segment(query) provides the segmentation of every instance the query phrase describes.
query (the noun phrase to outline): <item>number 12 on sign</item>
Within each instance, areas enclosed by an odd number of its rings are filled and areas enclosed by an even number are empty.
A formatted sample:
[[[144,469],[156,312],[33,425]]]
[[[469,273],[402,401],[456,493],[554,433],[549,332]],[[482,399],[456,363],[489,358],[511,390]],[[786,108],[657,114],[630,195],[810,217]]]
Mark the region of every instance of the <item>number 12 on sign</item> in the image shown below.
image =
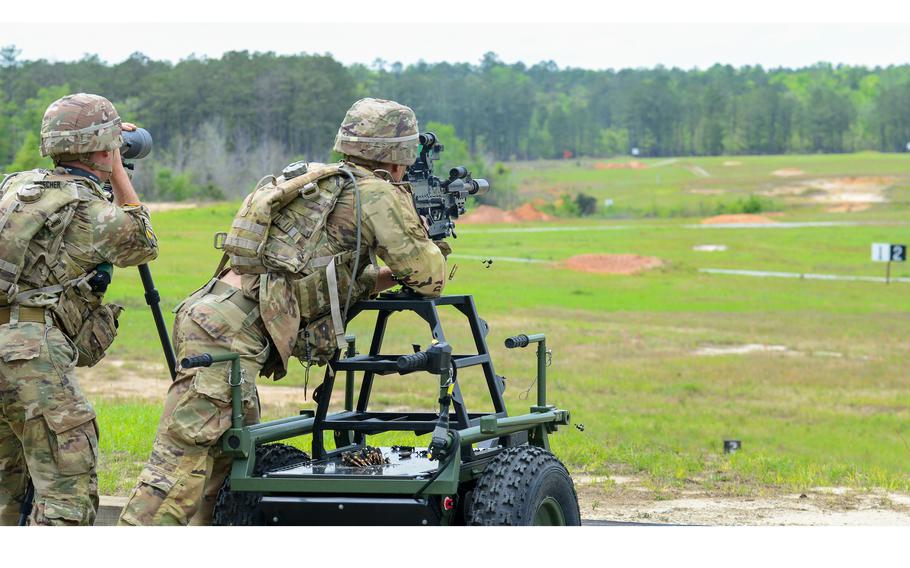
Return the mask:
[[[890,282],[890,268],[892,262],[906,262],[907,250],[907,245],[901,244],[873,243],[871,251],[872,253],[872,260],[875,262],[886,262],[886,284]]]

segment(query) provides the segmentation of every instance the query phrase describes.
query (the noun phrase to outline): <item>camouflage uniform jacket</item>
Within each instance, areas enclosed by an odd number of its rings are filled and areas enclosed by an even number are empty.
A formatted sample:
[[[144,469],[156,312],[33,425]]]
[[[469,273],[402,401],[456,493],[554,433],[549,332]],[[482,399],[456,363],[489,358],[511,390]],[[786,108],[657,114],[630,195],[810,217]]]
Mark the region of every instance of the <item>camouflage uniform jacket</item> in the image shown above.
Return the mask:
[[[9,213],[0,246],[10,258],[25,252],[21,273],[13,286],[19,288],[14,294],[2,293],[0,307],[12,299],[12,307],[50,308],[54,320],[44,311],[44,321],[29,320],[0,324],[0,524],[8,523],[16,515],[24,494],[27,478],[33,479],[35,494],[31,521],[36,524],[92,524],[98,504],[96,467],[98,452],[98,433],[95,413],[79,386],[73,369],[83,356],[81,345],[89,344],[101,351],[87,354],[98,359],[107,346],[95,332],[101,328],[88,327],[86,342],[72,335],[87,314],[105,312],[113,319],[107,323],[116,326],[115,315],[100,303],[101,298],[78,284],[57,286],[91,272],[100,262],[127,266],[149,261],[157,256],[157,245],[145,206],[116,207],[106,200],[100,186],[91,179],[55,170],[53,178],[43,177],[46,172],[37,170],[18,173],[5,181],[3,204],[16,206],[2,209]],[[33,179],[52,180],[34,204],[46,199],[44,214],[60,203],[67,202],[37,227],[24,216],[39,209],[17,205],[32,192],[36,192]],[[12,204],[9,193],[22,189]],[[105,339],[114,339],[110,329],[104,328]],[[11,322],[14,309],[4,308]],[[32,238],[23,236],[30,226]]]
[[[421,296],[436,297],[442,293],[445,276],[445,259],[440,249],[430,238],[414,207],[408,184],[392,184],[360,166],[347,162],[347,168],[360,170],[366,177],[357,177],[361,206],[361,242],[359,267],[351,302],[371,296],[379,270],[371,261],[374,253],[388,266],[399,283]],[[283,376],[288,360],[293,353],[301,326],[329,312],[329,302],[326,278],[314,277],[321,272],[315,267],[303,275],[274,272],[258,275],[243,275],[244,291],[247,296],[259,299],[262,318],[280,359],[275,378]],[[338,175],[319,180],[318,184],[337,184],[343,186],[333,211],[329,215],[314,259],[351,252],[341,258],[338,274],[338,290],[344,307],[353,268],[356,245],[356,196],[353,184],[348,176]]]
[[[79,175],[68,175],[64,168],[57,168],[51,172],[44,170],[34,170],[13,174],[5,180],[0,196],[31,184],[38,177],[47,173],[67,178],[62,187],[51,191],[65,190],[70,183],[81,189],[72,217],[62,234],[62,245],[57,258],[44,258],[34,261],[35,257],[41,257],[41,244],[49,229],[43,228],[32,241],[26,263],[18,283],[20,294],[90,272],[98,265],[107,262],[119,267],[135,266],[155,259],[158,253],[157,240],[152,228],[147,207],[138,204],[117,206],[109,202],[103,189],[94,179]],[[25,306],[46,307],[56,304],[58,294],[50,293],[30,297],[26,294],[21,304]]]

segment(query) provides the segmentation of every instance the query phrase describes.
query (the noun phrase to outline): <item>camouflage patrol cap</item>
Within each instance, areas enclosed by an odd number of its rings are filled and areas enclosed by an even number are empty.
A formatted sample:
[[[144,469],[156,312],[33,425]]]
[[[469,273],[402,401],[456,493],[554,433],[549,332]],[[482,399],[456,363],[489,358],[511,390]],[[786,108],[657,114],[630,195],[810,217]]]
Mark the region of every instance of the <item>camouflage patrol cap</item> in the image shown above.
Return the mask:
[[[100,151],[109,151],[122,146],[121,121],[119,114],[109,100],[99,95],[80,93],[60,98],[49,106],[44,115],[40,135],[40,151],[42,156],[58,157],[64,155],[69,157]]]
[[[370,98],[364,98],[354,103],[348,111],[335,138],[334,150],[348,156],[357,157],[374,162],[407,165],[413,164],[417,157],[419,131],[416,117],[412,109],[393,101]]]

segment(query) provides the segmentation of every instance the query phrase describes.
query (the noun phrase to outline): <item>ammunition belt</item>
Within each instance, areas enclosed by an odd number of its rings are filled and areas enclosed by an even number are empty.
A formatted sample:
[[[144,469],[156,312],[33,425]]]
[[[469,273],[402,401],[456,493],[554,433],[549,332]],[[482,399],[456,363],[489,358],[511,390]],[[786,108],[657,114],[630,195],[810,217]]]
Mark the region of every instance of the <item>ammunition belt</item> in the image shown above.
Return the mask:
[[[44,308],[27,307],[19,307],[19,315],[18,320],[21,322],[26,322],[45,323],[46,311]],[[9,323],[11,319],[11,309],[9,306],[0,307],[0,325],[4,325]]]

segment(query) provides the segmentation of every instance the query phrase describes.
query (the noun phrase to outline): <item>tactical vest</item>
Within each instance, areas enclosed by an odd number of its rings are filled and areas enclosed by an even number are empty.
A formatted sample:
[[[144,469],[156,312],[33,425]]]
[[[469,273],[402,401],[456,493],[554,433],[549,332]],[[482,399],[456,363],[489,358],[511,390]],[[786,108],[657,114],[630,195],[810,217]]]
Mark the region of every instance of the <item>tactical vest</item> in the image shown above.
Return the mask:
[[[364,176],[362,172],[345,168],[343,163],[329,165],[297,162],[285,168],[281,177],[268,176],[262,179],[244,201],[233,221],[229,232],[216,235],[216,247],[223,248],[237,273],[260,273],[280,271],[301,275],[310,262],[319,242],[327,218],[334,208],[343,184],[319,184],[319,180],[338,175]],[[219,235],[224,238],[218,245]]]
[[[80,199],[88,199],[88,189],[79,184],[71,183],[73,176],[54,175],[44,170],[35,170],[18,174],[0,199],[0,305],[12,304],[19,291],[20,277],[33,287],[42,287],[49,277],[56,284],[63,283],[84,272],[76,267],[62,249],[62,235],[75,213],[75,206]],[[39,231],[47,229],[39,238]]]
[[[0,306],[10,306],[15,314],[20,305],[48,309],[53,315],[54,323],[77,344],[80,366],[91,365],[99,360],[115,335],[116,320],[121,308],[117,306],[101,306],[101,297],[93,292],[88,281],[92,274],[77,264],[67,253],[63,236],[74,216],[79,202],[103,199],[87,186],[75,182],[80,177],[43,170],[33,170],[16,174],[4,181],[0,198]]]
[[[332,176],[343,176],[354,182],[369,174],[341,163],[329,165],[297,162],[286,167],[280,177],[268,176],[262,179],[244,201],[233,221],[229,232],[216,235],[216,247],[223,249],[235,271],[242,274],[260,274],[268,272],[286,272],[307,278],[305,288],[325,289],[328,302],[301,306],[302,329],[296,354],[303,359],[321,364],[327,359],[321,355],[345,346],[342,302],[339,290],[350,286],[356,277],[350,264],[357,252],[347,251],[333,256],[313,257],[325,240],[325,223],[335,206],[344,183],[317,183]],[[311,345],[318,334],[320,345]]]

